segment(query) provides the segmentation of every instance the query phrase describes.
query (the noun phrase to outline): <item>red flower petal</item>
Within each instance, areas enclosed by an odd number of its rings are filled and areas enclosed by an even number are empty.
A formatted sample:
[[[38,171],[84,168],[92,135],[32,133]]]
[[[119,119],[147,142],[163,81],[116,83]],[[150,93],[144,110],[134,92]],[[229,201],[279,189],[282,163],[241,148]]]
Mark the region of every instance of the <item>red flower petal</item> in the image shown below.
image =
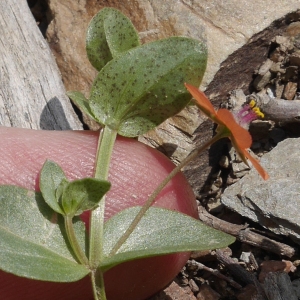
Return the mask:
[[[250,154],[247,150],[243,150],[242,152],[245,157],[250,160],[252,164],[264,180],[270,179],[269,178],[269,174],[267,173],[256,159],[250,155]]]
[[[191,94],[196,101],[200,108],[203,113],[210,118],[212,118],[214,122],[215,121],[215,117],[217,113],[214,108],[212,104],[209,100],[204,93],[197,88],[189,84],[185,83],[185,86]]]
[[[234,141],[235,146],[239,148],[239,149],[243,149],[250,148],[251,144],[252,144],[252,140],[251,136],[247,130],[239,125],[235,120],[234,117],[231,112],[226,109],[219,109],[217,112],[217,116],[216,118],[220,121],[228,128],[231,133],[231,137]]]
[[[247,159],[249,159],[263,179],[267,180],[270,177],[267,173],[255,158],[252,157],[246,149],[251,147],[252,142],[252,138],[248,131],[244,128],[239,125],[234,118],[231,112],[226,109],[220,109],[216,112],[213,106],[209,100],[204,93],[197,88],[191,85],[185,83],[185,85],[188,90],[196,100],[198,105],[204,114],[210,118],[220,126],[220,129],[226,130],[226,134],[224,134],[224,137],[227,136],[231,139],[231,141],[236,150],[244,162],[248,165]],[[227,134],[227,130],[229,131],[228,136]]]

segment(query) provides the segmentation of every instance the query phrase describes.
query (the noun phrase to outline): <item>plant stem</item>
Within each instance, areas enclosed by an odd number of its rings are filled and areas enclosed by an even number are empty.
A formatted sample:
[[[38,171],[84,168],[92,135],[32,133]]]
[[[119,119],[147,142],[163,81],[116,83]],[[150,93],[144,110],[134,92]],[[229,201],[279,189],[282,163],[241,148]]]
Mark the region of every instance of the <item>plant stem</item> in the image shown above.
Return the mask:
[[[105,194],[100,202],[98,207],[92,211],[91,216],[90,222],[89,265],[92,270],[92,282],[94,293],[95,299],[106,300],[102,271],[98,268],[102,259],[103,253],[103,240],[105,201]],[[107,180],[108,176],[110,163],[113,147],[116,139],[117,133],[115,130],[111,130],[107,125],[100,133],[98,143],[97,153],[96,157],[95,170],[94,177],[102,180]]]
[[[100,299],[101,300],[106,300],[105,288],[104,283],[103,273],[100,270],[98,274],[98,270],[95,271],[91,272],[91,278],[93,290],[94,299],[96,300]]]
[[[88,267],[89,265],[89,261],[79,244],[76,236],[75,233],[72,220],[74,218],[70,216],[65,216],[64,219],[66,231],[68,238],[69,241],[78,261],[82,264]]]
[[[135,217],[130,225],[124,233],[116,243],[112,249],[109,254],[110,257],[116,254],[119,249],[123,245],[135,228],[143,216],[153,203],[158,195],[170,181],[175,175],[181,171],[181,169],[194,159],[203,151],[217,141],[225,136],[223,131],[219,131],[213,138],[207,142],[202,146],[200,148],[196,149],[177,166],[171,171],[168,175],[159,185],[153,192]]]

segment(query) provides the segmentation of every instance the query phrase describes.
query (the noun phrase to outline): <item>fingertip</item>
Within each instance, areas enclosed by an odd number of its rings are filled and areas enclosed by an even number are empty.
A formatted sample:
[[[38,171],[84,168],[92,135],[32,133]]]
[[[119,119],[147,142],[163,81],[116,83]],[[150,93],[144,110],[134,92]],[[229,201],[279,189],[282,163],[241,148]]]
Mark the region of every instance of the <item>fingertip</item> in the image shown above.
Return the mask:
[[[89,176],[93,176],[94,164],[97,146],[98,134],[94,132],[86,132],[66,131],[62,132],[38,131],[11,128],[7,129],[0,128],[0,138],[3,146],[0,152],[0,184],[17,184],[29,189],[37,188],[36,181],[41,168],[46,159],[50,159],[58,163],[63,169],[70,180]],[[117,212],[133,205],[142,205],[157,186],[175,166],[163,155],[159,152],[134,140],[123,138],[117,138],[113,153],[109,178],[112,184],[112,188],[107,195],[106,210],[106,217],[108,218]],[[183,253],[130,262],[112,269],[106,275],[106,282],[111,299],[123,299],[118,297],[123,294],[127,295],[125,299],[141,299],[149,296],[165,286],[180,270],[188,258],[186,253]],[[90,299],[91,292],[90,283],[88,277],[76,283],[68,284],[48,283],[21,278],[0,271],[1,284],[0,289],[0,295],[9,295],[5,299],[17,300],[21,294],[23,299],[42,299],[46,300],[55,299]],[[192,189],[182,174],[178,174],[158,196],[155,205],[172,209],[197,217],[197,208]],[[13,286],[19,286],[18,291],[5,289]],[[115,291],[113,291],[114,282],[118,283]],[[141,285],[140,278],[146,278]]]

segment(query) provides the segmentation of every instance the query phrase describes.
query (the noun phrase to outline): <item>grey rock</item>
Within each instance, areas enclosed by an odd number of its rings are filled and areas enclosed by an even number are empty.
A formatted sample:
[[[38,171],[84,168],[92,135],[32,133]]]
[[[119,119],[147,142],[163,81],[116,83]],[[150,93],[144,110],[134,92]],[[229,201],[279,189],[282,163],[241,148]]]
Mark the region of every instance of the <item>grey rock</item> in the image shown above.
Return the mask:
[[[206,87],[219,69],[222,62],[231,54],[250,40],[252,36],[269,26],[273,21],[299,9],[299,0],[281,0],[247,1],[234,0],[221,2],[217,0],[167,0],[163,1],[151,0],[138,0],[118,1],[112,0],[91,2],[86,0],[79,1],[67,0],[63,1],[49,0],[49,6],[53,19],[48,28],[47,35],[58,62],[65,83],[68,90],[80,89],[88,92],[92,80],[95,76],[95,72],[85,56],[85,31],[88,23],[94,14],[105,6],[115,7],[128,15],[137,28],[143,43],[174,35],[187,36],[207,41],[209,56],[206,74],[202,83],[202,88]]]
[[[260,91],[269,83],[272,76],[271,72],[269,71],[267,71],[264,75],[260,75],[256,77],[253,83],[253,85],[257,91]]]
[[[292,283],[293,289],[299,300],[300,296],[300,279],[295,279],[297,280],[293,280]]]
[[[228,107],[224,107],[229,109],[232,108],[233,110],[240,109],[243,104],[245,104],[246,100],[246,96],[243,91],[242,89],[238,89],[231,91],[230,94],[228,101]]]
[[[236,183],[226,189],[221,198],[222,203],[226,206],[244,216],[258,223],[264,227],[278,234],[286,235],[291,237],[298,243],[300,243],[300,180],[299,176],[300,172],[300,149],[299,147],[300,139],[287,139],[280,143],[270,152],[265,155],[260,162],[262,166],[266,169],[271,177],[266,181],[262,180],[254,168],[244,177]]]
[[[268,84],[270,80],[272,75],[270,71],[271,66],[272,68],[273,62],[273,61],[269,59],[267,59],[260,67],[258,71],[257,76],[254,81],[253,84],[254,88],[258,91],[260,91]]]

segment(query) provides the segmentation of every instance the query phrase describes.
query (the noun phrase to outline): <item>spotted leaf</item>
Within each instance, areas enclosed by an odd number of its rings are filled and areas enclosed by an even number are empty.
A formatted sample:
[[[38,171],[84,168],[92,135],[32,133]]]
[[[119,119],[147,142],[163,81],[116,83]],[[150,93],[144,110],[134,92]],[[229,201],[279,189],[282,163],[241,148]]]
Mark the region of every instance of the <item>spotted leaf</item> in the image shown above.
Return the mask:
[[[206,67],[207,53],[205,46],[197,40],[181,37],[173,37],[146,44],[132,49],[112,60],[100,71],[93,84],[89,101],[90,108],[94,116],[100,123],[118,131],[120,135],[132,137],[142,134],[155,127],[184,108],[190,100],[191,96],[184,87],[184,82],[191,82],[195,85],[199,85],[203,76]]]

